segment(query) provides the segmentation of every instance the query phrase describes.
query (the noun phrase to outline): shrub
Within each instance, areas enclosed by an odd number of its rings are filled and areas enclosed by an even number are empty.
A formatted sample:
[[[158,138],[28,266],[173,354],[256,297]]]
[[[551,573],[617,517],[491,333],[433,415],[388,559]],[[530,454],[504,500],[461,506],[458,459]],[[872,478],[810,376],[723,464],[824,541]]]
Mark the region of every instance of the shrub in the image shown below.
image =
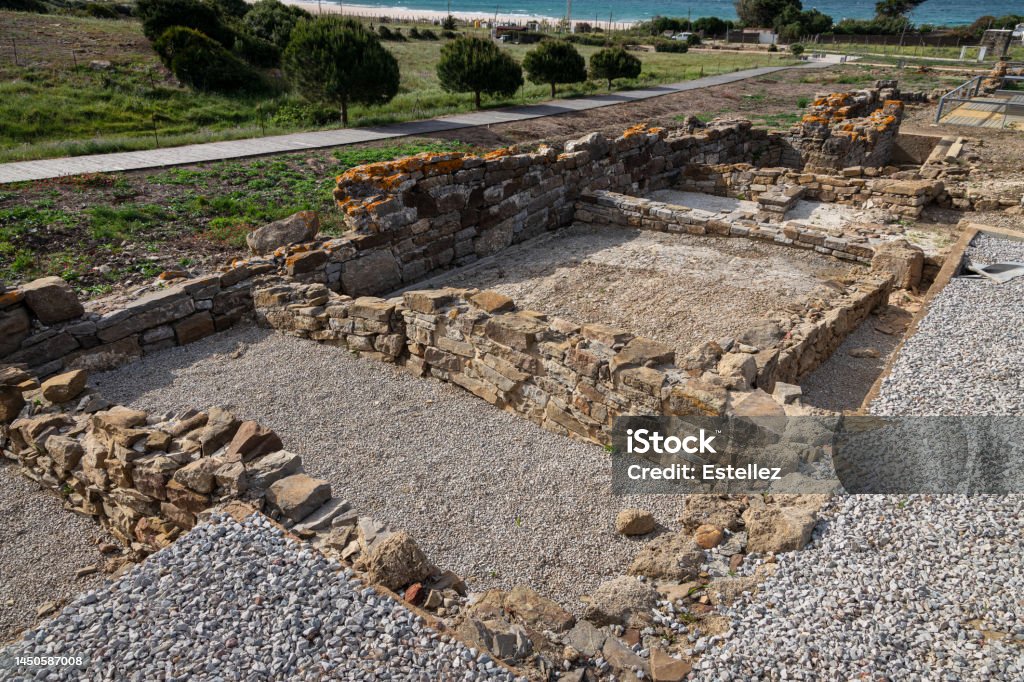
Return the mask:
[[[656,52],[673,53],[685,53],[689,50],[688,42],[672,40],[659,40],[654,42]]]
[[[437,74],[443,88],[450,92],[474,92],[476,106],[480,109],[482,93],[510,96],[523,84],[522,70],[519,64],[507,53],[502,51],[491,41],[475,37],[459,37],[443,46],[437,69]]]
[[[550,84],[552,97],[556,96],[556,83],[575,83],[585,81],[587,77],[586,62],[577,50],[570,44],[564,41],[551,41],[542,43],[536,48],[527,53],[524,58],[523,66],[530,81],[539,84],[545,83]]]
[[[40,13],[48,13],[49,9],[45,3],[40,0],[0,0],[0,10],[5,10]]]
[[[453,40],[459,37],[459,33],[447,29],[442,31],[442,38],[449,40]]]
[[[244,0],[206,0],[225,17],[243,18],[250,10],[250,5]]]
[[[273,43],[245,32],[237,32],[231,49],[235,54],[251,64],[262,67],[275,67],[281,64],[281,49]]]
[[[257,89],[263,86],[261,76],[248,65],[226,50],[222,45],[196,30],[180,26],[175,26],[168,29],[159,37],[154,46],[162,61],[180,81],[198,89],[222,92],[231,92],[249,89]]]
[[[176,26],[182,26],[196,30],[227,48],[233,47],[235,40],[235,32],[224,23],[215,8],[198,0],[139,0],[135,9],[142,22],[143,32],[149,40],[155,42],[169,29]]]
[[[789,49],[793,55],[798,57],[804,53],[805,47],[799,43],[795,43],[790,45]]]
[[[448,31],[455,31],[457,27],[457,24],[454,16],[449,14],[442,21],[441,26],[443,30]]]
[[[303,18],[312,18],[311,14],[297,6],[291,5],[286,5],[278,0],[258,0],[244,17],[243,25],[250,34],[272,43],[282,50],[287,46],[294,26]]]
[[[82,9],[83,13],[91,17],[105,19],[119,19],[121,16],[117,9],[113,5],[90,2],[84,5]]]
[[[420,38],[424,40],[436,41],[439,40],[437,33],[430,29],[425,29],[420,31]]]
[[[378,34],[381,40],[402,42],[406,42],[406,38],[401,32],[401,28],[396,28],[393,30],[383,24],[378,27]]]
[[[322,16],[314,19],[301,21],[294,29],[283,59],[286,73],[290,81],[304,97],[312,101],[333,104],[340,107],[342,123],[348,124],[348,103],[382,104],[391,100],[398,92],[400,75],[397,61],[380,43],[378,37],[360,23],[352,19],[329,16]]]
[[[590,71],[593,78],[607,80],[610,91],[613,80],[619,78],[635,78],[640,75],[642,68],[641,60],[620,47],[600,50],[590,57]]]

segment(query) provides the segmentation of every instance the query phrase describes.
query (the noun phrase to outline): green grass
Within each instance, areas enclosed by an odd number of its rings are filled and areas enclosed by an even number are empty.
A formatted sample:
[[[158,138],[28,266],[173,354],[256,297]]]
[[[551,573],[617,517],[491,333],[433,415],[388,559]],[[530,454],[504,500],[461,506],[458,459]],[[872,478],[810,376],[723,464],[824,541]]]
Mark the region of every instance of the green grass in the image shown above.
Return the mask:
[[[0,69],[0,162],[142,149],[249,137],[339,126],[338,111],[306,102],[293,93],[282,91],[262,96],[232,96],[195,92],[177,85],[142,38],[138,22],[59,17],[60,24],[69,36],[41,51],[38,60],[23,59],[21,67],[5,61]],[[379,125],[464,112],[474,109],[471,93],[446,93],[440,86],[435,71],[443,41],[436,41],[385,42],[399,62],[402,75],[399,94],[385,106],[354,105],[349,109],[352,126]],[[685,54],[638,52],[644,68],[638,79],[615,81],[617,90],[666,83],[765,65],[796,63],[784,54],[693,51]],[[87,36],[111,43],[110,69],[92,69],[84,56],[74,65],[65,43],[79,44]],[[528,83],[510,98],[485,98],[485,106],[491,107],[542,101],[550,97],[549,85]],[[17,14],[18,30],[47,32],[49,16],[0,12],[0,22]],[[559,87],[559,97],[592,94],[608,90],[603,82],[591,81]],[[532,46],[503,45],[520,61]],[[115,35],[132,43],[133,49],[119,57]],[[587,58],[600,48],[579,45],[578,50]]]
[[[331,196],[337,175],[354,166],[421,153],[468,150],[467,145],[452,141],[423,140],[260,159],[214,163],[198,168],[176,168],[146,175],[94,175],[55,181],[6,186],[0,201],[0,280],[11,282],[49,275],[60,275],[84,292],[94,295],[109,292],[111,284],[135,275],[151,277],[170,267],[190,267],[200,253],[242,248],[249,229],[303,210],[319,211],[322,234],[341,235],[346,228]],[[168,242],[192,250],[185,255],[164,248]],[[95,269],[113,260],[117,265],[101,274]],[[162,262],[153,262],[148,256],[169,253]],[[149,201],[127,200],[145,196]]]

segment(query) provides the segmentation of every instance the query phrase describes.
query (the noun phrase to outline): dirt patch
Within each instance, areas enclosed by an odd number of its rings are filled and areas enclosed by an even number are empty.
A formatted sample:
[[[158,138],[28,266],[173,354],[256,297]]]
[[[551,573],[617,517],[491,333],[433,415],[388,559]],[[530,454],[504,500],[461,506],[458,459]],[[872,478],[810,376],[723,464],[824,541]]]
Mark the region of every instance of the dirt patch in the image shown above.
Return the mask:
[[[446,285],[495,289],[513,298],[521,308],[530,308],[578,323],[605,323],[668,343],[682,355],[701,342],[733,336],[764,319],[771,311],[801,304],[827,293],[826,279],[842,279],[858,268],[809,252],[746,240],[667,234],[576,225],[501,252],[499,258],[437,280]]]

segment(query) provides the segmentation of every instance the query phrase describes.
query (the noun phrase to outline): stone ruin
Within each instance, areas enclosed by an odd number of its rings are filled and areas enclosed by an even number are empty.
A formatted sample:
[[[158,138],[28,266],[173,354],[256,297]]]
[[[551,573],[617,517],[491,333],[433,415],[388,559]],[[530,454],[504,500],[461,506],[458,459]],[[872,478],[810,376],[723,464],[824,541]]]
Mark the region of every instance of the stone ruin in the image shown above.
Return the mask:
[[[465,606],[466,587],[458,577],[431,566],[409,537],[364,518],[332,494],[330,486],[303,473],[300,456],[287,452],[273,431],[217,408],[160,416],[109,404],[86,389],[87,371],[112,368],[146,354],[194,341],[252,318],[266,327],[404,367],[415,375],[450,382],[486,401],[567,436],[608,445],[614,418],[627,415],[783,416],[799,396],[799,381],[822,363],[871,312],[885,306],[892,290],[925,288],[943,262],[900,238],[865,225],[821,230],[785,217],[799,199],[880,207],[915,218],[927,204],[974,206],[959,181],[928,178],[887,165],[903,112],[893,87],[818,98],[803,120],[786,133],[768,133],[742,121],[721,121],[687,132],[635,126],[613,140],[595,133],[560,147],[544,146],[528,152],[506,149],[482,156],[458,153],[430,154],[354,168],[339,177],[335,197],[352,231],[339,238],[318,238],[315,214],[302,213],[251,234],[253,257],[233,262],[218,272],[178,282],[113,310],[83,306],[67,284],[53,277],[0,293],[0,448],[31,478],[64,495],[67,508],[94,516],[138,556],[166,546],[215,508],[237,503],[263,512],[365,572],[369,580],[433,610]],[[579,324],[520,307],[509,297],[490,290],[415,287],[431,276],[501,254],[505,248],[575,222],[718,238],[760,240],[865,266],[858,280],[839,286],[829,298],[774,317],[724,346],[710,339],[681,358],[666,344],[603,324]],[[652,200],[646,195],[665,188],[751,198],[758,208],[748,213],[716,212]],[[560,607],[535,594],[494,597],[490,622],[523,623],[523,600],[546,611],[563,634],[579,627]],[[489,650],[500,641],[520,643],[498,656],[507,663],[522,663],[521,638],[469,619],[460,634]],[[806,544],[815,514],[804,510],[793,534],[772,547],[790,550]],[[592,651],[635,662],[611,643]],[[748,523],[779,512],[759,508]]]

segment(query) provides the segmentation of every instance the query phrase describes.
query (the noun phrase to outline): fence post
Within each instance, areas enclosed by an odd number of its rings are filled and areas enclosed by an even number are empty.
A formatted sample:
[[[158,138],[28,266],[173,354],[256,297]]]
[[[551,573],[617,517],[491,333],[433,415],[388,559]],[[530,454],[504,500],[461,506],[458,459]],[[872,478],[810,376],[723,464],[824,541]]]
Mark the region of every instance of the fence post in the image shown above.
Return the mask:
[[[20,65],[15,38],[11,37],[11,42],[14,54],[14,60],[16,68]]]

